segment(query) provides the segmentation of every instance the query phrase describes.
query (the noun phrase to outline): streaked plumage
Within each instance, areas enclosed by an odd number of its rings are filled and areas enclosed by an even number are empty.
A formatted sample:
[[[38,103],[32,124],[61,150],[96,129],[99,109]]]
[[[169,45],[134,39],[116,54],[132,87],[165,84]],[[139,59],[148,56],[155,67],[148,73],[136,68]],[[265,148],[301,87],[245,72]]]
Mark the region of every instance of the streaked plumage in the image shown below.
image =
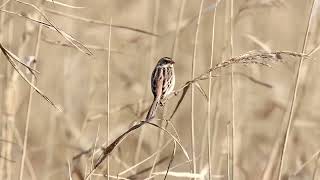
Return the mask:
[[[174,67],[173,66],[174,62],[171,58],[167,57],[164,57],[159,60],[152,73],[151,80],[151,89],[154,96],[154,100],[148,113],[146,120],[151,120],[154,116],[157,108],[160,101],[164,99],[173,91],[175,83]]]

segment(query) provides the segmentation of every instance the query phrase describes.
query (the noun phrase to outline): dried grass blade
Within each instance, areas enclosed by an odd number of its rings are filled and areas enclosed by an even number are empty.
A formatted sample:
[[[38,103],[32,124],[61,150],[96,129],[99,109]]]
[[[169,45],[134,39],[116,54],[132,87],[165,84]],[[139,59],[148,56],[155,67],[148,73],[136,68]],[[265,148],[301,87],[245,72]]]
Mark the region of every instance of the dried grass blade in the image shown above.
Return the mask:
[[[0,4],[0,9],[6,6],[11,0],[8,0],[5,2],[1,5]]]
[[[5,52],[6,50],[7,55],[12,58],[12,59],[16,61],[20,64],[27,68],[27,69],[33,73],[40,73],[38,70],[34,69],[25,63],[18,57],[13,53],[1,45],[1,46],[4,50]]]
[[[88,55],[93,55],[91,51],[84,45],[79,41],[74,38],[73,37],[62,30],[58,28],[53,26],[52,24],[37,20],[27,16],[24,14],[14,12],[1,9],[0,8],[0,12],[4,12],[10,14],[25,18],[33,22],[38,23],[45,26],[45,27],[58,32],[58,33],[75,47],[75,48]]]
[[[179,107],[183,100],[187,92],[190,87],[190,84],[192,84],[187,82],[185,87],[182,89],[183,91],[181,96],[178,102],[177,101],[177,105],[176,105],[172,114],[169,119],[170,120],[171,120]]]
[[[261,40],[254,36],[250,34],[246,34],[245,37],[246,37],[262,48],[264,50],[267,52],[271,52],[271,50],[269,46],[261,41]]]
[[[0,48],[3,53],[9,62],[12,66],[27,83],[40,95],[48,102],[58,110],[61,112],[62,112],[62,109],[52,101],[41,91],[33,84],[30,82],[24,74],[19,68],[15,62],[11,60],[10,56],[9,56],[4,48],[0,42]]]
[[[195,84],[198,90],[199,90],[206,100],[207,102],[208,100],[208,98],[205,92],[198,82],[195,82]]]
[[[168,134],[169,136],[170,134],[171,139],[172,137],[174,141],[177,142],[178,146],[179,145],[187,159],[188,160],[190,160],[189,156],[186,150],[185,149],[176,137],[170,133],[170,132],[156,124],[150,122],[146,122],[146,123],[156,127],[162,130]]]
[[[176,172],[170,171],[169,173],[168,171],[168,175],[171,176],[179,178],[188,178],[203,179],[204,177],[203,175],[198,173],[182,172]],[[225,177],[222,175],[212,175],[212,178],[217,178],[221,179]],[[161,172],[157,172],[153,173],[155,175],[165,175],[166,173],[165,171]]]
[[[297,176],[305,167],[313,161],[316,160],[317,156],[318,157],[320,153],[320,151],[318,151],[312,155],[312,157],[299,167],[298,170],[296,170],[293,174],[293,176]]]
[[[174,157],[176,153],[176,143],[174,140],[174,147],[172,152],[170,161],[168,165],[164,179],[165,180],[167,176],[170,169],[170,165],[171,166],[174,159]]]
[[[36,10],[50,25],[50,27],[54,28],[54,29],[68,41],[73,45],[80,51],[88,55],[93,55],[92,52],[78,41],[74,39],[71,35],[68,34],[63,31],[62,31],[54,25],[44,13],[36,6],[32,4],[18,0],[16,0],[16,2],[29,6],[30,6]]]
[[[90,19],[82,17],[72,15],[57,11],[50,9],[44,9],[48,12],[54,14],[63,16],[72,19],[84,22],[95,24],[107,26],[109,26],[110,24],[103,21],[96,20],[94,19]],[[112,26],[115,28],[123,29],[132,31],[137,32],[148,35],[157,37],[160,35],[151,32],[135,28],[131,27],[129,27],[121,25],[115,25],[113,24]]]
[[[136,164],[125,170],[117,174],[120,176],[128,172],[129,171],[130,171],[135,168],[147,161],[153,157],[159,152],[163,151],[163,149],[164,149],[173,141],[171,140],[169,141],[159,149],[151,155],[145,159]]]

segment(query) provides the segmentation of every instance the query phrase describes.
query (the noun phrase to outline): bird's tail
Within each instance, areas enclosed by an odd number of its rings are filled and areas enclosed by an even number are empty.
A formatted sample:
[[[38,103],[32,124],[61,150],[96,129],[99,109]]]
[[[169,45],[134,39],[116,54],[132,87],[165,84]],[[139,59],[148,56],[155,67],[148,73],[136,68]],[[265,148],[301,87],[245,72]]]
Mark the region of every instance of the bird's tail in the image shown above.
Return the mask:
[[[156,96],[158,97],[155,97],[150,108],[149,109],[148,113],[146,117],[145,121],[147,121],[147,122],[151,120],[155,117],[156,111],[160,102],[161,96]]]

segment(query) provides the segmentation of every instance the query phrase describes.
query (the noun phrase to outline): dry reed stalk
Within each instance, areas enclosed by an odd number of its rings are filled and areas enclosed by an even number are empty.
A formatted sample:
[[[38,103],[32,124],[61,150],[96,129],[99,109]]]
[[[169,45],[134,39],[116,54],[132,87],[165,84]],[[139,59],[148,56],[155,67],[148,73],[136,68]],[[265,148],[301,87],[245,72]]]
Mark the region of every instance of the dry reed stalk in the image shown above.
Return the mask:
[[[192,155],[192,161],[193,173],[197,173],[196,156],[195,137],[195,131],[194,106],[195,102],[194,95],[194,86],[192,83],[191,88],[191,137]],[[193,55],[192,62],[192,66],[191,79],[194,79],[195,77],[196,59],[197,51],[198,39],[199,29],[203,7],[204,0],[201,0],[198,17],[195,34],[194,40]]]
[[[284,133],[283,140],[284,141],[281,147],[282,150],[280,156],[280,162],[279,169],[278,180],[281,180],[282,171],[283,171],[284,156],[286,152],[288,141],[292,125],[293,125],[293,116],[296,104],[295,101],[296,101],[298,88],[300,84],[300,74],[302,65],[304,60],[304,56],[302,56],[299,62],[299,63],[295,79],[295,82],[293,95],[290,106],[289,114],[289,118],[288,118]],[[311,7],[308,19],[308,23],[305,34],[304,41],[302,49],[302,54],[305,54],[307,46],[307,44],[309,36],[310,26],[311,26],[313,10],[316,4],[317,0],[313,0],[312,7]]]
[[[32,109],[32,105],[33,95],[34,91],[32,87],[30,87],[29,92],[29,99],[27,109],[26,121],[24,137],[23,146],[22,156],[21,161],[20,168],[19,179],[21,180],[23,179],[24,167],[25,159],[27,152],[28,135],[29,129],[30,118]],[[39,58],[39,53],[41,38],[42,29],[42,25],[39,25],[39,27],[37,39],[35,49],[34,57],[30,57],[29,61],[34,61],[30,63],[33,64],[33,69],[37,69],[36,68],[37,63],[39,63],[38,56]],[[31,83],[34,84],[36,83],[36,78],[32,73],[32,78]]]
[[[210,97],[206,97],[207,101],[207,117],[204,126],[205,131],[204,131],[202,136],[201,151],[201,156],[206,156],[205,154],[206,148],[207,146],[207,156],[210,156],[210,158],[204,159],[206,158],[200,158],[200,170],[202,169],[204,161],[207,161],[208,164],[205,166],[209,166],[208,171],[208,173],[211,173],[211,161],[208,161],[211,159],[211,152],[209,152],[211,148],[211,119],[211,101],[212,81],[211,81],[213,77],[211,77],[212,75],[211,71],[209,74],[208,89],[208,94]],[[214,5],[210,5],[214,7],[212,8],[213,14],[213,27],[212,32],[211,47],[211,51],[209,65],[211,69],[213,66],[213,60],[214,40],[214,35],[215,15],[216,9],[218,4],[220,0],[217,0]]]
[[[211,104],[212,84],[212,80],[211,75],[212,77],[212,72],[209,73],[209,74],[208,91],[208,95],[207,114],[207,135],[208,161],[209,171],[208,169],[209,180],[211,179],[212,175],[212,164],[211,145]],[[211,45],[210,64],[210,68],[213,68],[214,55],[215,35],[215,30],[216,16],[217,8],[220,2],[220,0],[218,0],[216,3],[215,9],[213,12],[212,28],[211,39]]]
[[[0,177],[4,177],[3,176],[5,173],[5,159],[8,159],[5,157],[6,151],[3,145],[1,149],[0,147]],[[7,78],[6,76],[8,73],[9,72],[5,72],[1,79],[1,84],[3,81],[3,86],[1,86],[1,97],[3,100],[5,96],[4,91]],[[0,135],[0,139],[5,138],[5,127],[4,129],[5,124],[2,120],[0,126],[1,131]],[[4,27],[5,17],[5,15],[0,15],[0,26],[3,27]],[[1,29],[0,32],[0,41],[2,42],[5,36],[5,34],[4,29]],[[0,103],[1,110],[0,111],[0,116],[2,119],[4,113],[2,107],[4,107],[4,104],[2,100]],[[0,2],[5,4],[4,0]],[[9,71],[9,69],[6,69],[6,71]],[[4,139],[3,139],[6,143],[7,141]],[[11,43],[11,41],[8,42]],[[1,55],[0,57],[2,57]]]
[[[224,57],[230,58],[230,52],[228,51],[228,47],[229,49],[231,44],[230,37],[231,37],[230,32],[231,25],[230,24],[230,17],[231,9],[229,3],[230,5],[230,0],[225,0],[225,5],[224,12],[225,16],[224,19],[224,28],[226,33],[223,34],[224,36],[223,44],[225,48],[222,55]],[[228,150],[230,150],[229,146],[230,146],[230,136],[229,132],[230,130],[230,123],[232,123],[232,112],[230,120],[228,115],[227,117],[228,117],[226,128],[226,137],[224,137],[222,141],[223,145],[226,141],[227,143],[227,151],[226,149],[227,157],[227,180],[230,180],[230,173],[232,170],[230,164],[231,166],[230,159],[230,153],[233,153]],[[225,91],[230,91],[231,98],[226,102],[231,105],[228,109],[230,108],[231,109],[227,111],[229,112],[230,110],[233,111],[232,99],[232,76],[231,78],[231,82],[229,79],[228,82],[230,82],[230,88],[229,86],[225,87],[223,81],[221,81],[221,89],[225,88],[224,92]],[[225,147],[222,147],[222,151],[224,152],[225,151]],[[232,69],[231,67],[229,70],[231,69],[231,73],[232,73]],[[224,123],[223,126],[224,128]],[[230,103],[229,101],[230,99]]]
[[[234,71],[234,67],[235,66],[231,65],[231,96],[232,100],[231,104],[232,104],[231,110],[232,114],[231,122],[232,124],[231,129],[231,156],[230,154],[231,162],[231,178],[230,176],[231,180],[235,179],[234,178],[235,160],[235,140],[236,134],[235,115],[235,86]],[[234,5],[234,1],[232,0],[230,0],[230,33],[230,56],[233,57],[234,47]]]
[[[0,157],[4,157],[2,158],[0,158],[1,159],[0,162],[0,177],[4,177],[3,176],[5,173],[5,161],[2,159],[7,157],[5,157],[6,150],[5,152],[5,147],[4,149],[2,145],[2,148],[0,148]],[[6,81],[7,77],[6,76],[8,72],[5,72],[3,79],[0,80],[5,80],[0,82],[2,83],[3,81],[3,88],[1,85],[1,98],[4,98],[5,96],[4,92],[5,86],[4,88]],[[5,134],[4,124],[5,124],[2,120],[0,126],[1,131],[0,136],[1,138],[5,138]],[[2,14],[0,16],[0,26],[3,27],[4,27],[5,16],[6,15]],[[2,42],[4,38],[4,31],[2,28],[0,31],[0,42]],[[0,108],[0,117],[3,118],[3,110],[2,108],[4,105],[2,100],[0,103],[1,110]],[[0,2],[2,3],[6,0],[4,0]],[[9,69],[5,69],[8,71],[9,71]],[[9,43],[11,42],[10,40]],[[1,55],[0,57],[2,57]]]
[[[207,153],[208,158],[207,159],[208,169],[208,173],[209,179],[211,179],[212,167],[211,160],[212,162],[211,151],[211,103],[212,83],[212,72],[209,73],[208,90],[207,113],[207,117],[205,127],[204,125],[205,131],[202,140],[201,154],[202,156],[206,156],[205,153],[205,146],[207,145]],[[212,8],[213,12],[213,17],[211,37],[212,37],[211,42],[211,46],[210,63],[210,68],[214,67],[213,66],[213,61],[214,45],[215,27],[216,13],[217,7],[220,2],[220,0],[217,0],[213,6],[215,6]],[[201,158],[200,161],[200,169],[202,169],[203,163],[205,160],[205,158]]]
[[[152,63],[154,58],[155,50],[157,39],[156,37],[152,36],[150,40],[150,48],[151,46],[150,53],[147,57],[148,58],[147,62],[148,71],[147,69],[146,81],[144,82],[150,82],[150,77],[152,69]],[[160,8],[160,2],[161,1],[157,0],[154,3],[154,11],[152,27],[152,32],[153,34],[157,34],[158,32],[159,16]],[[134,163],[138,162],[140,156],[142,144],[145,135],[145,131],[144,128],[142,128],[139,135],[137,147],[134,158]],[[146,92],[150,92],[150,85],[151,84],[147,83],[144,90]],[[148,93],[144,93],[143,99],[145,99]],[[156,161],[156,157],[155,160],[153,161]]]
[[[109,32],[108,41],[108,46],[109,52],[108,50],[107,65],[107,119],[106,117],[107,123],[107,143],[109,143],[110,137],[110,111],[109,113],[110,107],[110,68],[111,52],[110,50],[111,48],[112,29],[112,18],[110,18]],[[107,179],[109,180],[110,168],[110,160],[108,155],[107,160]]]

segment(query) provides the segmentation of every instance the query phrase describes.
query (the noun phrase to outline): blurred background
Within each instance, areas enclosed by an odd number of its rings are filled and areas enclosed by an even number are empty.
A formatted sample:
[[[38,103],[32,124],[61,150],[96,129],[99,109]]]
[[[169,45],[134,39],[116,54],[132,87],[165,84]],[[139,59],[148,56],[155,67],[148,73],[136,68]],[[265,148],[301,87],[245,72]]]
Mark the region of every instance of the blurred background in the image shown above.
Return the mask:
[[[213,73],[209,100],[209,79],[199,81],[194,92],[194,102],[191,101],[191,90],[187,93],[167,127],[165,119],[169,119],[182,93],[169,99],[164,109],[160,107],[157,118],[153,122],[166,128],[171,135],[153,126],[146,125],[136,130],[122,142],[100,166],[93,173],[90,179],[107,179],[106,175],[110,174],[110,179],[164,179],[174,147],[172,135],[178,138],[190,159],[186,157],[181,147],[177,146],[167,179],[202,179],[269,180],[276,179],[307,180],[320,179],[318,169],[320,128],[320,105],[318,88],[320,83],[314,78],[319,72],[317,47],[319,43],[319,4],[317,0],[202,0],[195,1],[179,0],[125,0],[55,1],[48,0],[36,1],[0,0],[0,42],[3,47],[40,72],[35,79],[23,65],[18,66],[22,73],[59,107],[63,109],[61,113],[36,92],[30,93],[30,87],[13,68],[4,54],[0,54],[0,151],[0,179],[45,179],[85,179],[101,152],[101,148],[119,136],[137,121],[143,120],[153,99],[150,87],[150,77],[154,66],[161,57],[168,56],[175,60],[176,90],[192,79],[192,69],[195,68],[195,77],[209,70],[211,58],[214,65],[230,58],[255,50],[273,51],[312,52],[311,56],[303,61],[299,67],[300,57],[282,57],[282,62],[273,63],[271,68],[254,64],[233,65],[233,77],[229,66]],[[286,144],[284,140],[289,119],[291,124]],[[299,82],[295,93],[295,87],[298,70],[299,69]],[[78,153],[83,153],[81,157],[73,159]],[[42,25],[34,20],[48,23]],[[30,57],[35,56],[35,64]],[[294,95],[293,110],[290,115]]]

